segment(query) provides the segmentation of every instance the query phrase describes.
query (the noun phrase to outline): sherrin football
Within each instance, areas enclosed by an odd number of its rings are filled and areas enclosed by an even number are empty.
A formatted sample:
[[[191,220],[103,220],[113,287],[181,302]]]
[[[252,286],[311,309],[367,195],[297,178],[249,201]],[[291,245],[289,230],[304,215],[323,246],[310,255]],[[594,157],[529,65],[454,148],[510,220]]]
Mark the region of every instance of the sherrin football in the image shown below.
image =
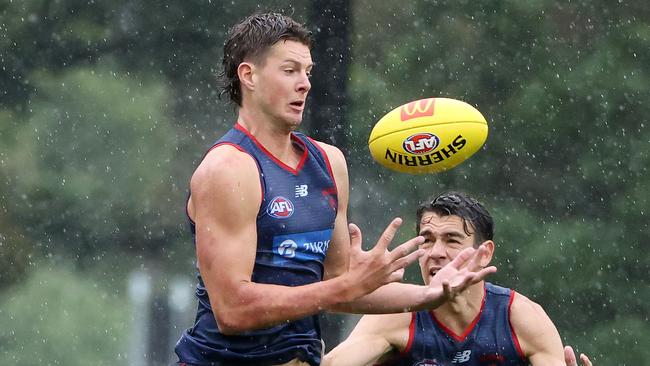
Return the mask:
[[[483,115],[474,107],[462,101],[446,98],[427,98],[405,104],[389,112],[376,123],[369,136],[369,146],[372,157],[382,165],[395,171],[414,174],[435,173],[450,169],[464,161],[480,149],[486,140],[488,132],[487,122]]]

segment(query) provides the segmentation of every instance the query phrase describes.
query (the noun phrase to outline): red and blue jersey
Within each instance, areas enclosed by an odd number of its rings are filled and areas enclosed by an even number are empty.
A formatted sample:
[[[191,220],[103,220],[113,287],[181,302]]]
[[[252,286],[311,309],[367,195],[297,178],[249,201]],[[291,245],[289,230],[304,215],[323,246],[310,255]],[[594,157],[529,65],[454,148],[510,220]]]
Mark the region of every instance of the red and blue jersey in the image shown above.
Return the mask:
[[[383,364],[387,366],[439,366],[443,365],[466,366],[521,366],[529,364],[522,352],[509,320],[510,308],[516,292],[509,289],[497,286],[486,282],[483,300],[480,312],[463,334],[459,335],[450,330],[437,320],[433,312],[429,311],[414,312],[411,319],[409,340],[405,349],[397,358]]]
[[[332,171],[326,154],[314,141],[300,133],[292,133],[291,138],[295,147],[303,153],[299,165],[294,169],[284,164],[267,151],[243,126],[237,124],[212,146],[228,144],[250,155],[257,163],[262,191],[262,199],[257,218],[257,251],[252,276],[252,282],[291,286],[305,285],[323,280],[324,262],[331,238],[337,211],[337,193]],[[198,309],[194,326],[184,332],[175,349],[180,361],[190,364],[219,366],[230,365],[272,365],[284,363],[296,358],[315,366],[320,363],[322,349],[321,334],[317,315],[281,324],[270,328],[251,331],[236,335],[225,335],[220,332],[202,279],[199,273],[196,294],[198,301]],[[195,231],[194,223],[190,222],[193,235]]]

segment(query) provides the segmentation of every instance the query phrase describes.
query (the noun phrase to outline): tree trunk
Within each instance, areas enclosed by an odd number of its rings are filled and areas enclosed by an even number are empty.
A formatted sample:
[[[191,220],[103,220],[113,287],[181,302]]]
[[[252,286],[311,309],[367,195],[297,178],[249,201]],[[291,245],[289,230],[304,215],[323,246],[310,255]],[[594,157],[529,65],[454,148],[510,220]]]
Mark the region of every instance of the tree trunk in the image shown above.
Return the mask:
[[[349,22],[350,0],[313,0],[310,12],[310,25],[313,31],[314,45],[312,52],[312,56],[315,66],[312,73],[310,98],[308,114],[309,118],[307,126],[310,133],[315,139],[335,145],[345,153],[348,149],[348,139],[346,135],[347,130],[345,121],[347,109],[347,98],[346,85],[348,78],[348,67],[350,60],[350,46],[348,38],[351,26]],[[348,334],[343,334],[348,317],[344,315],[334,314],[327,314],[320,317],[321,321],[322,337],[328,351],[340,343],[341,339]]]
[[[346,85],[348,78],[348,67],[350,59],[350,46],[348,37],[351,26],[349,22],[350,0],[313,0],[310,12],[310,21],[309,26],[313,29],[314,44],[312,55],[315,65],[311,78],[312,88],[310,93],[308,130],[312,136],[318,140],[335,145],[345,152],[347,148],[346,127],[345,119],[347,110],[347,98]]]

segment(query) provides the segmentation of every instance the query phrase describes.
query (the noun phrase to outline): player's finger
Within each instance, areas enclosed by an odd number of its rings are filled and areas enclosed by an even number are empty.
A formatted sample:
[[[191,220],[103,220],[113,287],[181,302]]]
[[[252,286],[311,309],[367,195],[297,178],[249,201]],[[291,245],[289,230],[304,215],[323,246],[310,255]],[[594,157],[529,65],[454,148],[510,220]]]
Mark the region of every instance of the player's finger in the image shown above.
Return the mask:
[[[444,298],[448,300],[453,298],[455,295],[452,291],[451,287],[448,281],[446,280],[444,281],[443,281],[442,285],[444,296]]]
[[[452,266],[454,268],[459,269],[463,267],[472,257],[472,256],[475,251],[475,249],[470,247],[471,248],[466,248],[459,253],[451,262],[446,265],[448,265]]]
[[[394,269],[405,268],[409,266],[411,264],[416,261],[423,255],[424,255],[425,251],[424,249],[418,249],[403,257],[399,258],[394,261],[392,265]]]
[[[574,351],[571,346],[565,346],[564,348],[564,352],[565,362],[567,366],[577,366],[577,362]]]
[[[382,233],[373,250],[378,250],[383,251],[387,250],[388,247],[402,223],[402,218],[395,218],[386,228],[383,233]]]
[[[452,289],[455,293],[459,293],[463,291],[471,285],[477,282],[476,280],[475,282],[476,273],[474,272],[466,272],[460,280],[460,281],[455,283],[451,285]]]
[[[488,252],[488,248],[483,245],[481,245],[474,253],[470,260],[468,265],[468,269],[471,271],[477,271],[481,269],[481,261],[482,257],[486,255]]]
[[[351,247],[354,251],[355,249],[361,251],[362,236],[360,228],[356,225],[352,223],[348,225]]]
[[[394,262],[400,259],[409,255],[409,253],[413,252],[418,246],[424,242],[424,238],[420,236],[411,239],[403,243],[397,247],[390,251],[390,260]],[[423,249],[418,257],[424,254]]]
[[[580,354],[580,358],[582,365],[583,366],[592,366],[592,363],[588,357],[584,354]]]
[[[389,276],[388,279],[389,282],[401,282],[403,278],[405,272],[406,271],[402,268],[392,272]]]
[[[483,280],[489,275],[495,273],[498,269],[494,266],[490,266],[477,271],[471,273],[474,273],[471,284],[472,283],[473,284]]]

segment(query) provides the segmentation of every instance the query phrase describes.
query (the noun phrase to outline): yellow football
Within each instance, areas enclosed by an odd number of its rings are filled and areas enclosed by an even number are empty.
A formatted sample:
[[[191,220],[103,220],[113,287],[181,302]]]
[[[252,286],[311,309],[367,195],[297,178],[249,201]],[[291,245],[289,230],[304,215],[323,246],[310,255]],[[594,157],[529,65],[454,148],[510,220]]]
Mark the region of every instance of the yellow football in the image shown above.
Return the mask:
[[[416,174],[441,172],[460,164],[480,149],[486,140],[488,132],[487,122],[483,115],[474,107],[462,101],[446,98],[427,98],[405,104],[389,112],[376,123],[369,137],[369,146],[372,157],[382,165],[395,171]]]

